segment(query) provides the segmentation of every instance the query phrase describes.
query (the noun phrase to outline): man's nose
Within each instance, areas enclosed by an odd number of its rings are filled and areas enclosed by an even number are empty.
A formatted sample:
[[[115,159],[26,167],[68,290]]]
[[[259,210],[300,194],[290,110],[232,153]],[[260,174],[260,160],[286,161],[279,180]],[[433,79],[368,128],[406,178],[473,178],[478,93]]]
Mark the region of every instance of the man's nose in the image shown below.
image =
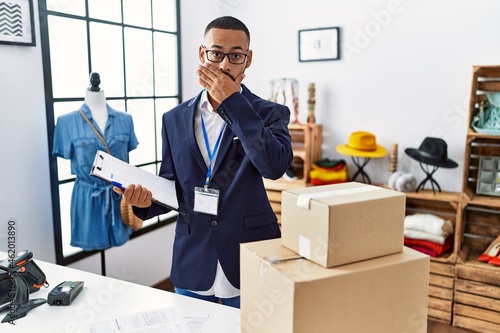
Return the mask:
[[[229,60],[229,56],[227,54],[219,64],[219,68],[223,70],[228,71],[231,64]]]

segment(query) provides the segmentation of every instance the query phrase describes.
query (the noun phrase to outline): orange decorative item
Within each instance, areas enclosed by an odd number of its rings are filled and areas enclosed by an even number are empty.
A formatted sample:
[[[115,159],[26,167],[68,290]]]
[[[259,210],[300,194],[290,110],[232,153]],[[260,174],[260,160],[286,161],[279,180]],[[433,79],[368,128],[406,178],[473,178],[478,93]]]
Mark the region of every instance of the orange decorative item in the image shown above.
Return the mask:
[[[500,258],[497,257],[500,255],[500,236],[498,236],[478,258],[479,261],[491,263],[500,266]]]

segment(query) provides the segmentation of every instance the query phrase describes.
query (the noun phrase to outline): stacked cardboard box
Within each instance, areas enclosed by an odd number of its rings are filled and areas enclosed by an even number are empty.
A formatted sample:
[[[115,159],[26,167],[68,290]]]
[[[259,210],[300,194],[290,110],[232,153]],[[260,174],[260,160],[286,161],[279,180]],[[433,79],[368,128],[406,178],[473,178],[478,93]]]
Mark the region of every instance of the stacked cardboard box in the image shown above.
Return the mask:
[[[403,226],[405,206],[405,195],[398,192],[360,183],[344,183],[284,191],[282,202],[282,239],[241,244],[241,332],[294,332],[329,332],[418,332],[425,333],[427,329],[427,303],[429,271],[429,257],[403,246]]]

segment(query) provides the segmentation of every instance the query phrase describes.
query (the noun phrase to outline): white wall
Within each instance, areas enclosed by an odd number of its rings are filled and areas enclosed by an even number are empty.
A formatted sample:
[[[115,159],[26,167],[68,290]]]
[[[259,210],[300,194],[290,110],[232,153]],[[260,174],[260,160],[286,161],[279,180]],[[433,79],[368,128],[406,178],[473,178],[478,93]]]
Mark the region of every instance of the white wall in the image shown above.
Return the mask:
[[[182,0],[183,82],[184,98],[190,97],[200,89],[195,76],[198,46],[203,43],[203,30],[210,20],[221,15],[233,15],[246,23],[251,33],[254,64],[247,70],[244,82],[255,93],[264,98],[270,98],[270,80],[285,77],[298,79],[300,86],[299,119],[304,121],[307,114],[307,87],[310,82],[316,83],[316,119],[324,125],[323,141],[323,156],[330,158],[345,158],[351,171],[355,170],[349,158],[336,153],[335,146],[346,143],[350,133],[357,130],[365,130],[376,134],[378,143],[388,149],[394,142],[399,144],[399,169],[413,173],[419,182],[425,177],[418,164],[404,153],[404,148],[418,148],[426,136],[441,137],[447,141],[449,157],[459,163],[459,168],[438,170],[434,176],[444,191],[461,191],[462,170],[469,96],[473,65],[500,65],[500,43],[497,43],[500,23],[496,16],[500,11],[500,2],[493,0],[474,1],[462,0],[419,0],[361,0],[355,1],[291,0],[218,0],[208,1]],[[298,61],[298,30],[334,26],[341,27],[342,60],[337,61],[302,63]],[[388,158],[371,160],[366,169],[373,182],[385,183],[387,176]]]
[[[37,258],[54,262],[55,257],[52,216],[47,137],[44,94],[44,88],[40,42],[39,29],[36,29],[36,47],[18,46],[0,44],[0,107],[2,119],[0,123],[0,140],[2,144],[2,159],[0,171],[0,235],[7,233],[7,222],[13,217],[16,221],[16,238],[18,251],[25,249],[32,250]],[[0,251],[6,251],[5,239],[0,239]],[[35,18],[38,23],[38,13],[35,9]]]
[[[251,90],[265,98],[269,97],[269,80],[290,76],[300,81],[300,115],[303,119],[307,112],[307,84],[315,81],[317,91],[316,106],[318,122],[324,124],[324,157],[341,158],[335,151],[335,146],[345,142],[350,132],[361,129],[375,133],[380,144],[388,148],[394,142],[400,143],[400,166],[422,176],[417,166],[401,152],[407,147],[418,147],[425,136],[441,136],[448,142],[450,157],[460,163],[460,167],[452,170],[439,170],[435,176],[444,190],[460,191],[467,108],[472,65],[499,64],[500,46],[498,41],[500,2],[493,0],[471,1],[429,0],[392,2],[377,0],[340,1],[240,0],[181,0],[183,93],[186,99],[199,91],[195,73],[198,46],[203,42],[203,31],[209,21],[219,15],[233,15],[242,19],[251,30],[254,61],[244,80]],[[2,118],[0,125],[0,140],[3,144],[0,174],[0,250],[5,250],[5,232],[7,220],[16,218],[18,249],[30,249],[40,260],[55,261],[49,176],[48,146],[46,127],[43,74],[37,11],[36,47],[13,46],[0,44],[0,107]],[[172,227],[109,251],[108,271],[125,269],[134,282],[146,284],[161,280],[169,268]],[[339,61],[299,63],[297,59],[297,30],[332,26],[342,27],[343,59]],[[374,181],[384,181],[388,164],[386,159],[371,161],[367,170]],[[76,266],[99,273],[100,262],[98,258],[90,258]],[[381,24],[376,20],[391,2],[397,11]],[[156,267],[143,259],[151,253],[157,253]],[[347,56],[346,45],[357,48],[358,52]],[[370,28],[371,38],[363,40],[362,32]]]
[[[55,262],[55,251],[53,229],[48,151],[52,143],[48,143],[47,136],[44,83],[40,42],[40,30],[37,7],[37,1],[34,1],[36,33],[36,47],[31,47],[0,44],[0,110],[2,117],[0,124],[0,142],[2,142],[2,157],[0,171],[0,252],[5,252],[8,246],[7,231],[8,220],[15,219],[17,230],[15,236],[17,242],[16,251],[27,249],[33,252],[35,260]],[[122,246],[106,250],[106,275],[145,285],[153,285],[168,277],[171,265],[171,253],[174,225],[169,225],[130,241]],[[99,274],[101,273],[101,255],[95,255],[70,266]],[[58,278],[47,276],[48,281],[53,285],[59,283]]]

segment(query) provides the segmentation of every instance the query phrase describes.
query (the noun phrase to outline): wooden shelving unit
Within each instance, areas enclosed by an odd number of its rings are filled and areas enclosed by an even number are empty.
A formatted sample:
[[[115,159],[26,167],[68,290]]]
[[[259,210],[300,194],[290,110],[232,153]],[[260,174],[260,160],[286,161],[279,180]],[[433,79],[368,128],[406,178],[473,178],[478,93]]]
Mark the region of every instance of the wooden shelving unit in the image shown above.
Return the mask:
[[[476,189],[478,179],[479,161],[481,156],[491,157],[500,156],[500,136],[478,133],[469,127],[467,134],[464,161],[463,190],[460,211],[461,217],[457,233],[457,246],[456,274],[454,298],[453,325],[480,332],[500,332],[500,267],[477,261],[479,256],[500,233],[500,197],[496,196],[478,195]],[[488,92],[500,92],[500,66],[475,66],[473,70],[468,123],[470,124],[479,111],[479,106]]]
[[[450,323],[455,326],[479,332],[500,332],[500,267],[477,261],[479,256],[500,233],[500,197],[476,194],[480,156],[491,157],[500,156],[500,136],[489,135],[475,132],[472,128],[468,128],[467,134],[464,161],[464,170],[461,193],[438,193],[434,195],[429,191],[422,191],[418,193],[407,193],[407,213],[428,212],[451,220],[455,226],[454,251],[439,258],[431,258],[429,297],[429,319]],[[500,91],[500,66],[473,67],[473,73],[468,122],[470,124],[479,111],[479,106],[487,92]]]
[[[455,245],[453,250],[445,253],[439,257],[431,257],[429,285],[428,318],[436,321],[451,324],[453,315],[453,305],[455,282],[455,262],[458,250]],[[406,215],[411,215],[421,213],[432,214],[451,221],[456,229],[457,224],[461,217],[460,207],[461,197],[461,193],[451,192],[438,192],[435,194],[430,190],[422,190],[417,193],[413,192],[406,193]],[[455,239],[454,244],[456,244],[457,233],[455,233]]]

